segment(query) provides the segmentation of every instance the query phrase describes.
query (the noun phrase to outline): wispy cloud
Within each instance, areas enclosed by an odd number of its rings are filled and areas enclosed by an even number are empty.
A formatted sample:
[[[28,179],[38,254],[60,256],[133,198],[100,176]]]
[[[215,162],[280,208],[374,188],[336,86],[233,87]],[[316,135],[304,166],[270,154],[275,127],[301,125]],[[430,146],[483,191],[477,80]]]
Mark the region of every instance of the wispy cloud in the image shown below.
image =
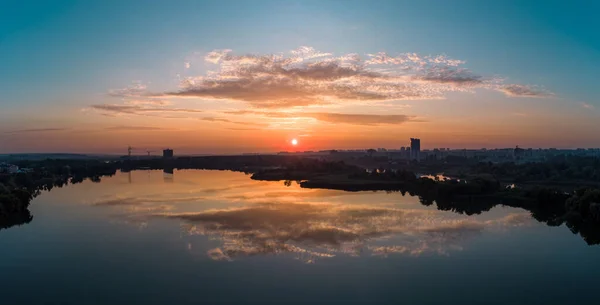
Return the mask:
[[[162,106],[167,106],[172,104],[171,102],[167,100],[157,99],[134,99],[132,100],[125,101],[126,106],[127,105],[137,105],[137,106],[141,105]]]
[[[229,130],[238,131],[247,131],[260,130],[260,128],[253,128],[237,127],[226,127],[225,129]]]
[[[582,102],[581,105],[583,108],[588,109],[595,109],[594,105],[589,104],[584,102]]]
[[[478,88],[498,90],[510,96],[543,97],[550,94],[527,86],[514,84],[504,85],[500,79],[481,76],[463,67],[465,61],[450,58],[445,55],[425,56],[414,53],[406,53],[395,56],[391,56],[386,53],[369,54],[365,57],[355,54],[348,54],[337,57],[330,53],[318,51],[310,47],[302,47],[285,55],[235,55],[232,50],[215,50],[205,55],[205,61],[217,65],[217,69],[204,75],[192,76],[183,79],[178,90],[152,95],[156,97],[194,97],[241,101],[256,107],[267,108],[279,108],[349,102],[371,103],[375,102],[397,100],[442,99],[448,92],[455,91],[473,92]],[[128,91],[138,92],[142,88],[134,87]]]
[[[525,117],[528,115],[525,113],[519,112],[515,112],[511,114],[514,116]]]
[[[109,96],[118,97],[138,97],[142,96],[147,95],[147,85],[144,84],[140,81],[134,81],[132,84],[125,88],[119,89],[113,89],[109,90],[108,94]]]
[[[388,124],[395,125],[404,123],[410,121],[414,120],[414,116],[400,115],[379,115],[357,114],[328,113],[307,113],[302,115],[305,116],[310,117],[320,121],[331,123],[340,123],[360,125],[375,125]]]
[[[125,114],[132,115],[160,116],[161,113],[199,113],[203,112],[202,110],[185,108],[156,107],[151,107],[144,105],[136,105],[132,104],[128,105],[116,104],[99,104],[95,105],[92,105],[91,108],[106,114],[119,115]]]
[[[105,130],[118,131],[149,131],[166,130],[170,130],[172,129],[153,126],[112,126],[110,127],[106,127]]]
[[[221,122],[235,124],[241,125],[256,126],[267,126],[268,124],[252,122],[239,121],[235,121],[224,118],[214,117],[203,117],[205,118],[201,118],[201,120],[215,122]]]
[[[325,112],[296,112],[292,113],[286,112],[270,112],[262,111],[242,110],[240,111],[229,111],[224,113],[238,115],[251,114],[274,118],[311,118],[320,121],[330,123],[338,123],[360,125],[395,125],[405,123],[411,121],[420,121],[415,116],[401,115],[388,115],[366,114],[327,113]]]
[[[544,90],[542,90],[532,86],[513,84],[508,84],[510,85],[505,85],[498,88],[497,90],[502,92],[509,96],[514,97],[523,97],[542,98],[552,96],[552,94]]]
[[[32,133],[45,132],[62,131],[66,131],[71,129],[69,128],[37,128],[33,129],[27,129],[15,130],[4,132],[7,133],[13,133],[11,134],[18,133]]]

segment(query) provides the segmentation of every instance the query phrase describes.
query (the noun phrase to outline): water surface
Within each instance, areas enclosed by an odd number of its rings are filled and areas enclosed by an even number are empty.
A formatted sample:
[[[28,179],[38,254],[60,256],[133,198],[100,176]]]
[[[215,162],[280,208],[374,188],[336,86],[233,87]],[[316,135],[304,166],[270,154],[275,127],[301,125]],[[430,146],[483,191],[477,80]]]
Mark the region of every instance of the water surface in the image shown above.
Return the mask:
[[[159,171],[139,171],[118,174],[99,183],[86,182],[47,192],[35,199],[30,208],[34,218],[29,224],[0,231],[0,304],[376,304],[578,304],[596,301],[594,292],[600,277],[600,247],[587,245],[580,236],[572,234],[565,226],[550,227],[531,218],[528,212],[516,208],[496,207],[479,215],[467,216],[422,205],[418,198],[399,193],[338,191],[302,189],[295,183],[253,181],[241,172],[191,170],[166,173]]]

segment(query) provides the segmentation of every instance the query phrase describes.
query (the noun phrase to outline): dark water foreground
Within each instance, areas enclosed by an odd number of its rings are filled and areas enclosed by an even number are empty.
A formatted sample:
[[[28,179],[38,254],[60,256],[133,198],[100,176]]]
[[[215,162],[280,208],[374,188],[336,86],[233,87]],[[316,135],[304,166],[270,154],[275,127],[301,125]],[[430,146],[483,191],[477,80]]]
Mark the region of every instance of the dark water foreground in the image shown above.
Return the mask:
[[[552,226],[536,221],[526,210],[498,205],[471,216],[422,204],[422,199],[398,192],[351,192],[301,188],[295,183],[255,181],[242,173],[222,171],[175,171],[171,174],[160,171],[136,171],[105,178],[99,184],[89,181],[45,192],[34,200],[29,208],[36,220],[0,232],[0,304],[433,304],[591,304],[597,300],[595,290],[600,276],[600,247],[590,245],[564,225]]]

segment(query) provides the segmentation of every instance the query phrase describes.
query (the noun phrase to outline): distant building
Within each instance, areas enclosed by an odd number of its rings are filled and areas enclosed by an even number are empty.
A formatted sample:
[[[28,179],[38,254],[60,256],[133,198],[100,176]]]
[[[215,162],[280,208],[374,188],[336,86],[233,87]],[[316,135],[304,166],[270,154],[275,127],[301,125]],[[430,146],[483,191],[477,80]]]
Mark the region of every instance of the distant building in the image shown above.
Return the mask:
[[[5,163],[1,163],[3,164],[0,164],[0,173],[14,174],[18,172],[19,172],[19,167],[15,165]]]
[[[412,138],[410,139],[411,143],[410,150],[411,160],[421,161],[420,160],[420,156],[421,150],[420,139],[416,138]]]
[[[163,158],[173,158],[174,154],[172,149],[167,149],[163,150]]]
[[[433,151],[433,155],[436,161],[437,160],[441,160],[442,158],[442,151],[440,149],[436,148]]]
[[[525,149],[523,149],[518,146],[517,145],[513,152],[513,157],[518,160],[523,158],[525,154]]]

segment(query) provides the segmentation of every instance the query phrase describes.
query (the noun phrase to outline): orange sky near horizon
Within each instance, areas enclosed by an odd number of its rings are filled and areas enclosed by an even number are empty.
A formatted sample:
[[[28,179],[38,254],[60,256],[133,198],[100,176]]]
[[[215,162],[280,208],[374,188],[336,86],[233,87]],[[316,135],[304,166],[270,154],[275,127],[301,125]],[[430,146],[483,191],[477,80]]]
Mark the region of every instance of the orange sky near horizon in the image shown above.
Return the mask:
[[[498,117],[488,116],[469,121],[458,119],[424,117],[418,121],[395,124],[364,124],[325,122],[312,118],[298,117],[272,118],[255,115],[218,115],[224,120],[205,120],[206,114],[180,119],[123,115],[97,119],[98,114],[85,112],[63,121],[52,129],[27,129],[2,135],[4,144],[0,153],[35,152],[60,152],[126,154],[128,145],[135,147],[134,154],[146,154],[146,150],[157,151],[169,147],[181,154],[227,154],[261,152],[300,151],[335,149],[358,149],[377,148],[398,149],[403,146],[409,146],[409,137],[418,137],[422,139],[422,149],[428,149],[440,147],[457,148],[495,148],[520,146],[525,147],[544,147],[577,148],[580,141],[598,142],[598,136],[593,131],[594,120],[588,122],[589,133],[579,132],[586,125],[584,120],[571,124],[554,117],[536,117],[508,114]],[[295,137],[300,143],[295,147],[289,143]],[[241,122],[261,125],[246,125]],[[416,106],[406,112],[415,110]]]
[[[338,57],[307,47],[302,47],[286,56],[258,55],[232,55],[230,50],[209,52],[195,62],[185,62],[184,71],[203,65],[211,66],[188,72],[189,76],[177,76],[179,89],[136,81],[121,89],[108,89],[106,93],[73,95],[59,103],[39,106],[34,113],[29,109],[7,109],[6,119],[0,122],[0,153],[60,152],[126,154],[128,146],[133,146],[135,155],[170,147],[180,154],[227,154],[264,152],[383,148],[394,149],[409,145],[409,137],[421,138],[423,150],[441,147],[455,149],[470,148],[541,147],[571,148],[599,146],[600,136],[595,130],[598,116],[592,107],[576,106],[551,93],[525,85],[503,84],[501,79],[480,77],[469,70],[455,67],[465,62],[444,57],[420,56],[412,53],[391,57],[382,53],[361,56],[349,54]],[[300,141],[296,146],[289,144],[294,137]],[[80,106],[84,98],[87,105]]]

